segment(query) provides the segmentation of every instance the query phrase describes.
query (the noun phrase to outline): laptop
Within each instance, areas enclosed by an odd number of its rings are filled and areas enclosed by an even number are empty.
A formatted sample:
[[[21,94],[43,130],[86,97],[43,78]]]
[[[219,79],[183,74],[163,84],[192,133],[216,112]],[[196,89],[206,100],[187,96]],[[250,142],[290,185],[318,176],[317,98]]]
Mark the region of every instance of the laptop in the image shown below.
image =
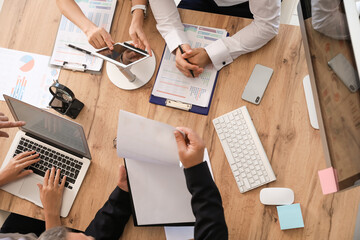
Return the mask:
[[[33,170],[33,173],[23,178],[8,184],[1,187],[3,190],[21,198],[28,200],[42,207],[39,190],[37,184],[42,183],[46,170],[53,166],[57,169],[61,169],[61,180],[64,175],[67,175],[64,191],[61,212],[61,217],[67,217],[88,169],[90,165],[91,156],[84,132],[82,126],[76,123],[8,96],[3,95],[6,102],[13,116],[16,121],[25,121],[26,125],[20,128],[16,135],[1,167],[4,168],[13,157],[22,152],[34,150],[40,154],[40,161],[26,168]]]

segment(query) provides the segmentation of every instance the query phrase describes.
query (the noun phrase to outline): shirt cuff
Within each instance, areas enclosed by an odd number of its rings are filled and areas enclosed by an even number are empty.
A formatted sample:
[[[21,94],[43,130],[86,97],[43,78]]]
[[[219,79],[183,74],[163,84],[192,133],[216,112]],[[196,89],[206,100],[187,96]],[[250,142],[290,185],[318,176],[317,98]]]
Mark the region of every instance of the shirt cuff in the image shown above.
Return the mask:
[[[216,70],[218,70],[218,71],[223,67],[233,62],[233,60],[226,46],[223,41],[220,39],[212,43],[205,47],[205,49],[213,64]]]
[[[174,30],[170,32],[164,38],[171,53],[172,52],[180,45],[186,43],[189,44],[186,34],[184,31]]]

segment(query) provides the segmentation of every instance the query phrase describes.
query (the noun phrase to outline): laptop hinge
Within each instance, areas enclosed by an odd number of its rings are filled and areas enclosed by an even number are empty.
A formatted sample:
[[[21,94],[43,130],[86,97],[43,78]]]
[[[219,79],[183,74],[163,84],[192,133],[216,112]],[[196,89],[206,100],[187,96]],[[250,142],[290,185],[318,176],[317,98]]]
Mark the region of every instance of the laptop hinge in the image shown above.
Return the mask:
[[[66,152],[82,159],[84,157],[80,154],[75,152],[51,142],[36,136],[30,133],[26,132],[26,134],[24,135],[26,135],[33,138],[45,143],[61,150],[66,151]]]

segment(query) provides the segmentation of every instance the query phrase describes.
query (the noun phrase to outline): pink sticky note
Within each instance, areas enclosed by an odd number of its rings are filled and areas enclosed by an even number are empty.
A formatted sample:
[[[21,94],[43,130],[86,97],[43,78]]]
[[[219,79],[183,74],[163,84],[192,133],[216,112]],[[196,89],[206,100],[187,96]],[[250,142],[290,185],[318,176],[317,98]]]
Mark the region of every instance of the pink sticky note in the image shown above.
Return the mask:
[[[320,180],[322,191],[324,195],[327,194],[333,193],[338,191],[338,184],[336,170],[332,167],[318,171],[318,173]]]

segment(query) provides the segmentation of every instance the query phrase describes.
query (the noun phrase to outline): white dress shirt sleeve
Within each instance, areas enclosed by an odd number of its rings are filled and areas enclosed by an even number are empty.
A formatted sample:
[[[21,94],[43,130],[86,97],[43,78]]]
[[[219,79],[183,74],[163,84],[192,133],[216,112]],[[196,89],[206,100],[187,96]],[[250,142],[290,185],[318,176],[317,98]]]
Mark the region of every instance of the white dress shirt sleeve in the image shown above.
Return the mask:
[[[260,48],[277,35],[280,22],[280,10],[281,0],[250,0],[249,3],[254,19],[252,23],[242,29],[231,37],[227,37],[216,41],[205,48],[214,66],[218,70],[229,64],[238,57],[243,54],[254,51]],[[165,40],[171,52],[177,48],[179,44],[189,43],[189,42],[184,31],[184,27],[182,23],[176,6],[173,0],[149,0],[150,5],[154,16],[157,22],[157,29]]]
[[[235,34],[233,36],[218,40],[205,48],[215,68],[219,70],[223,67],[229,64],[240,55],[254,51],[262,47],[275,36],[277,35],[280,22],[280,10],[281,0],[250,0],[249,3],[251,12],[252,12],[254,19],[250,24],[239,31]]]
[[[157,23],[156,27],[162,36],[165,40],[171,52],[173,52],[180,44],[189,43],[185,32],[184,31],[184,27],[181,21],[178,10],[173,0],[149,0],[152,11]]]

